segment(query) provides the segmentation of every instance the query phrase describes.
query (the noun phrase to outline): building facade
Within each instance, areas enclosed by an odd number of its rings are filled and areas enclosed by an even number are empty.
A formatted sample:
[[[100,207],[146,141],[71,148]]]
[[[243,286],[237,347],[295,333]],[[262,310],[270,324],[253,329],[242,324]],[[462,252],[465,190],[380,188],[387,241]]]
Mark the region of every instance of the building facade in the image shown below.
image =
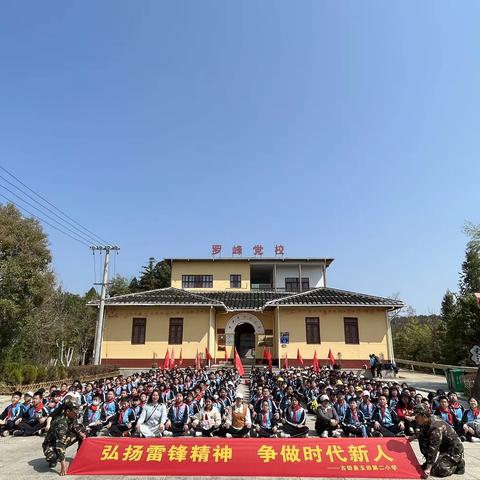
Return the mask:
[[[342,367],[359,367],[367,363],[370,352],[389,360],[393,360],[393,350],[388,312],[403,307],[402,301],[347,291],[327,287],[327,270],[334,259],[322,258],[234,258],[184,259],[170,259],[171,271],[171,287],[162,289],[108,298],[105,305],[105,323],[101,353],[102,363],[128,367],[149,368],[155,364],[161,365],[167,349],[178,360],[181,354],[184,365],[193,365],[198,352],[203,358],[207,349],[217,363],[232,362],[235,347],[243,362],[262,363],[264,348],[268,346],[276,364],[286,357],[291,365],[297,364],[297,350],[307,364],[311,363],[315,352],[321,364],[327,363],[329,349]]]

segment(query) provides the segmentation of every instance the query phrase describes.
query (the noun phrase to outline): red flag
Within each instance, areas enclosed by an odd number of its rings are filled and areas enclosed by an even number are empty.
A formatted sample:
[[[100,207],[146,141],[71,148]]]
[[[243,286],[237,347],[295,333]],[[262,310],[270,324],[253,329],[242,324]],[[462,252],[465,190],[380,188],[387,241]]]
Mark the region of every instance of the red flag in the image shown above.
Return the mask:
[[[227,351],[227,349],[225,346],[225,362],[227,363],[229,359]]]
[[[178,362],[178,366],[181,367],[183,364],[182,349],[181,349],[179,358]]]
[[[170,363],[169,367],[170,369],[174,369],[175,365],[174,350],[172,347],[172,352],[170,358]]]
[[[207,347],[206,349],[205,347],[205,357],[207,361],[213,360],[213,358],[209,352]]]
[[[301,364],[303,368],[304,366],[304,362],[302,357],[298,348],[297,349],[297,362],[298,360]]]
[[[201,368],[201,364],[200,355],[197,349],[197,352],[195,360],[195,368],[198,370],[202,369]]]
[[[283,367],[286,371],[289,368],[288,357],[286,353],[285,355],[283,365]]]
[[[313,366],[314,372],[319,372],[320,368],[319,369],[319,364],[316,350],[315,349],[313,360]]]
[[[163,364],[163,368],[164,370],[169,369],[170,363],[168,347],[167,349],[164,360]]]
[[[333,365],[335,364],[335,359],[331,350],[330,348],[329,350],[328,357],[330,365],[334,366]]]
[[[263,356],[263,358],[267,360],[268,360],[269,369],[271,372],[272,368],[272,356],[269,347],[265,347],[264,345]]]
[[[241,376],[243,376],[245,373],[243,365],[241,360],[235,347],[235,358],[234,363],[235,367],[238,371]]]

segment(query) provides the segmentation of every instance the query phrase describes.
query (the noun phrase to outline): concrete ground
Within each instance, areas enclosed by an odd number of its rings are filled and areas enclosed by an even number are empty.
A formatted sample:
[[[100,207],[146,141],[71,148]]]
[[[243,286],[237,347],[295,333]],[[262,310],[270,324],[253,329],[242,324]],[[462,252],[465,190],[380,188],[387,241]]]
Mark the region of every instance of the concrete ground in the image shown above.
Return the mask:
[[[58,468],[50,469],[45,462],[41,446],[43,437],[34,437],[0,438],[0,480],[31,480],[41,478],[47,479],[52,478],[58,478]],[[442,377],[414,372],[401,372],[398,379],[400,383],[404,381],[414,386],[423,393],[440,388],[446,389],[446,381],[442,381]],[[464,476],[452,475],[452,480],[480,480],[480,443],[464,443],[465,450],[466,472]],[[127,480],[140,479],[165,479],[165,476],[146,477],[136,476],[109,476],[108,478]],[[189,478],[200,479],[210,479],[214,477],[208,477],[207,472],[198,472],[204,475],[197,477],[167,477],[171,479],[185,480]],[[75,455],[77,447],[73,446],[67,450],[67,461],[71,461]],[[87,480],[93,480],[99,478],[95,476],[66,476],[70,479]],[[311,436],[317,436],[314,430],[314,417],[309,415],[308,424],[311,430]],[[413,442],[412,446],[420,462],[423,463],[423,459],[419,451],[417,442]],[[0,396],[0,409],[4,407],[9,401],[8,397]],[[226,480],[231,477],[215,477],[215,480]],[[294,478],[303,478],[300,471],[300,476]]]

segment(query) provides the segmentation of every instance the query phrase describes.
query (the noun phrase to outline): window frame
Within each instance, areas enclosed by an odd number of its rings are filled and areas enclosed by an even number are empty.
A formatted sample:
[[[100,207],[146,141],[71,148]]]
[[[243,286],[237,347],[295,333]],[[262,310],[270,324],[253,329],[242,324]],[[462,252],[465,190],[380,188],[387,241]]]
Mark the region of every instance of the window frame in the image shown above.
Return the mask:
[[[132,322],[131,345],[144,345],[146,340],[146,317],[133,317]]]
[[[318,345],[321,344],[320,323],[320,317],[305,317],[306,339],[306,344]],[[318,339],[318,342],[314,341]]]
[[[209,274],[199,275],[188,274],[186,275],[182,275],[182,288],[186,289],[189,288],[213,288],[213,275]]]
[[[168,345],[183,345],[183,333],[184,317],[170,317],[169,322]]]
[[[344,336],[345,344],[354,345],[359,345],[360,343],[359,326],[358,317],[344,317]],[[353,328],[353,331],[350,329]]]
[[[241,278],[241,274],[230,274],[230,288],[241,288],[242,281]],[[236,278],[231,278],[234,277]]]
[[[299,287],[299,277],[285,277],[285,291],[287,292],[298,293],[300,292]],[[308,277],[302,277],[301,280],[301,284],[302,292],[305,291],[309,290],[309,282],[310,278]],[[293,290],[288,288],[287,285],[288,284],[294,285],[295,290],[294,288]]]

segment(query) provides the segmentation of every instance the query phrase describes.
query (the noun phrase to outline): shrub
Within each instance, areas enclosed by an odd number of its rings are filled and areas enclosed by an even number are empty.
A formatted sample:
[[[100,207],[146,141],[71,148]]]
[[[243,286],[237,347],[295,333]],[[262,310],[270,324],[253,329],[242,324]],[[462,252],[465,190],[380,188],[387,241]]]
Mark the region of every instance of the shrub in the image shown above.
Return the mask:
[[[38,374],[38,370],[37,366],[29,364],[26,364],[22,366],[22,367],[23,380],[25,384],[35,383],[37,379]]]
[[[48,371],[48,368],[44,366],[38,366],[37,369],[37,382],[41,382],[48,381],[50,378]]]
[[[61,380],[67,378],[67,375],[66,368],[60,365],[53,368],[52,369],[52,374],[53,372],[52,378],[53,376],[52,380]]]

